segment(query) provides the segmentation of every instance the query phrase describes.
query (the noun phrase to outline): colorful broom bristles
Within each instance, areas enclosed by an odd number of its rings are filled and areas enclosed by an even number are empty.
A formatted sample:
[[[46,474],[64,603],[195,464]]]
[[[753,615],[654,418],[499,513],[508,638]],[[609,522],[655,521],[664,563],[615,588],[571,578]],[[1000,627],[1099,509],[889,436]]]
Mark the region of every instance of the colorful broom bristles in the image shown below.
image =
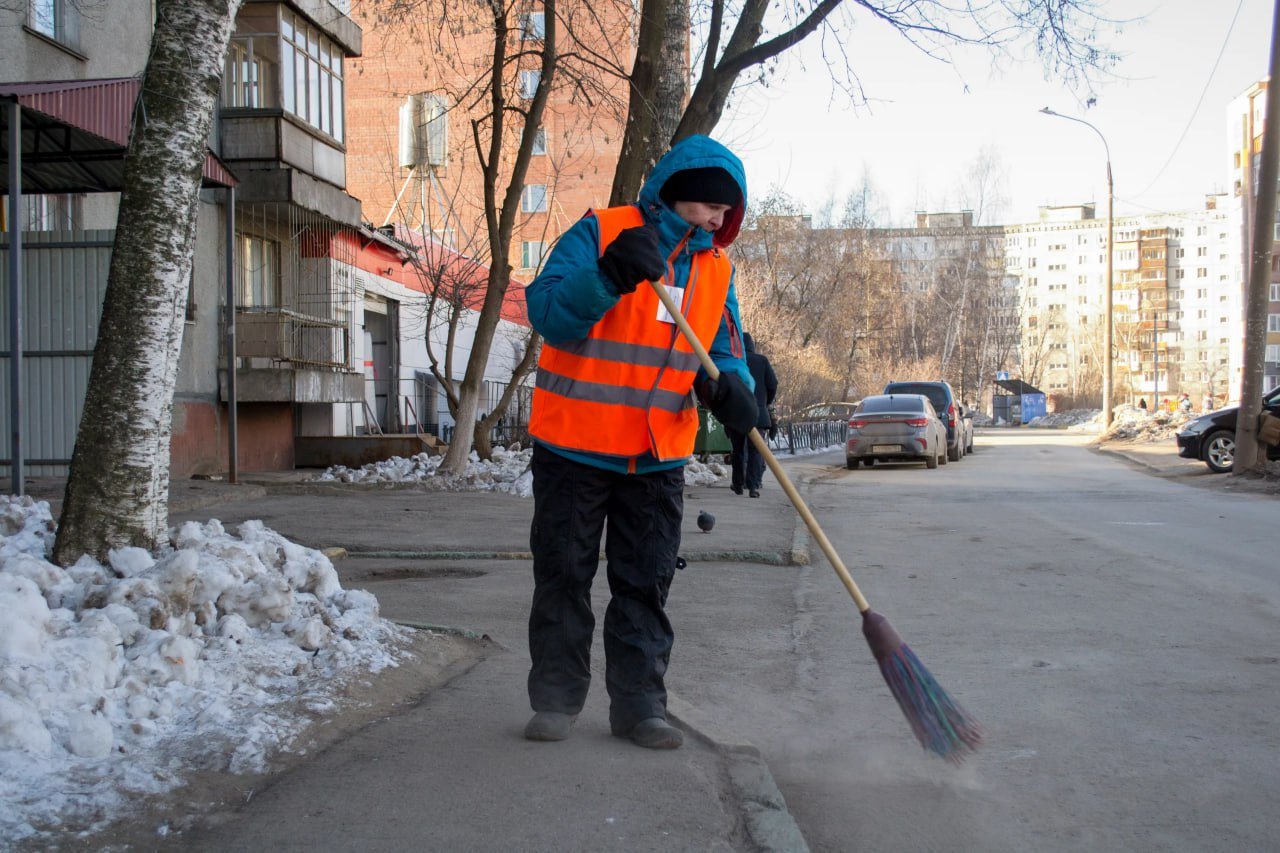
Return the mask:
[[[868,609],[864,613],[863,632],[871,648],[886,682],[922,746],[951,762],[958,764],[982,743],[981,727],[943,689],[883,616]]]

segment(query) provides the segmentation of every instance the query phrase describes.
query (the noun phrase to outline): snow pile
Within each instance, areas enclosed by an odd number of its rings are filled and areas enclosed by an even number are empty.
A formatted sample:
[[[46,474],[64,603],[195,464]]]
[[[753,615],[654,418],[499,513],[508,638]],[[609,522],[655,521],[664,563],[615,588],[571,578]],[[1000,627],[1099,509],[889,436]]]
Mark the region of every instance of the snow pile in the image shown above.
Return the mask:
[[[1114,408],[1112,425],[1102,436],[1102,440],[1116,440],[1138,442],[1156,442],[1170,440],[1185,424],[1200,415],[1160,410],[1149,411],[1127,404]]]
[[[37,835],[45,827],[96,829],[122,815],[135,797],[170,792],[192,771],[259,772],[273,753],[286,748],[307,728],[310,716],[326,714],[349,679],[397,665],[407,654],[408,631],[379,618],[377,600],[367,592],[342,589],[332,563],[320,552],[294,544],[254,520],[239,526],[238,536],[227,533],[218,521],[188,522],[171,531],[171,545],[157,558],[137,547],[114,550],[105,566],[86,556],[66,570],[48,562],[55,528],[47,503],[0,495],[0,804],[0,846]]]
[[[511,449],[495,447],[490,461],[481,460],[476,452],[472,450],[465,472],[461,476],[441,474],[438,469],[444,457],[421,453],[409,458],[395,457],[353,469],[334,465],[317,477],[316,481],[371,484],[384,483],[416,483],[438,491],[496,491],[532,498],[532,475],[530,469],[532,449]],[[686,483],[690,485],[709,485],[728,475],[729,467],[718,463],[705,464],[691,459],[685,469]]]
[[[731,467],[725,464],[716,462],[703,463],[692,458],[685,466],[685,477],[686,485],[712,485],[731,474]]]
[[[1056,412],[1032,419],[1025,425],[1031,427],[1054,428],[1077,428],[1077,431],[1090,431],[1100,430],[1100,410],[1092,409],[1073,409],[1060,412]]]
[[[532,475],[529,471],[532,449],[507,449],[503,447],[495,447],[490,461],[482,461],[474,450],[470,454],[465,472],[461,475],[439,474],[438,470],[444,457],[420,453],[408,458],[394,457],[354,469],[339,465],[331,467],[317,477],[317,481],[372,484],[381,483],[417,483],[439,491],[497,491],[525,497],[532,497]]]

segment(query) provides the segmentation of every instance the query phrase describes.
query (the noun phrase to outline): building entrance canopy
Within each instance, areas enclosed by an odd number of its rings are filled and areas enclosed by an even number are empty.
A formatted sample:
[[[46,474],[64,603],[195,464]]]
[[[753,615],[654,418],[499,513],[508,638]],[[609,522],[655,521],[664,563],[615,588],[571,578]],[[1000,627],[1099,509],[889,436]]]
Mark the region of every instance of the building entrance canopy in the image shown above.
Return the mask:
[[[17,102],[21,119],[21,194],[36,194],[116,192],[122,190],[124,159],[141,84],[139,77],[91,80],[0,83],[0,101]],[[213,153],[207,151],[202,173],[204,187],[224,187],[236,185],[236,179]],[[0,110],[0,160],[10,162],[10,109]],[[8,193],[11,179],[7,168],[0,176],[0,192]]]

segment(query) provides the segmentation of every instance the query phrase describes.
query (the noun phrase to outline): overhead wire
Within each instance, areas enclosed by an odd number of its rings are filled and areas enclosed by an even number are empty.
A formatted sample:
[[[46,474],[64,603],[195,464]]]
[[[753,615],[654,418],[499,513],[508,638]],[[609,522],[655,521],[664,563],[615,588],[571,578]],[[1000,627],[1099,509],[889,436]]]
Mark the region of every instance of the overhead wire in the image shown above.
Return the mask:
[[[1224,37],[1222,45],[1197,102],[1184,128],[1167,159],[1148,185],[1134,196],[1135,198],[1143,196],[1155,186],[1173,160],[1186,137],[1203,103],[1227,46],[1245,0],[1238,0],[1238,4],[1227,31]]]

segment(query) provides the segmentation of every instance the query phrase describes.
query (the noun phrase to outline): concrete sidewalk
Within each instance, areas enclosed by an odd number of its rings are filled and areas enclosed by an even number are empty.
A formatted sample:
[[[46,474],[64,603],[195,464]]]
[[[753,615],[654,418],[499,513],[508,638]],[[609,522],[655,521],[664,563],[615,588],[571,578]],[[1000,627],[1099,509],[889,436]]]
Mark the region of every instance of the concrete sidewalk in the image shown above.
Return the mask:
[[[1175,440],[1171,436],[1168,440],[1153,442],[1110,441],[1091,445],[1095,451],[1120,458],[1142,469],[1150,475],[1173,480],[1192,486],[1230,492],[1280,496],[1280,463],[1270,462],[1271,473],[1264,477],[1245,477],[1213,473],[1202,461],[1179,457]]]
[[[219,519],[228,527],[257,518],[295,542],[341,554],[334,561],[344,585],[376,593],[384,616],[408,625],[448,633],[476,644],[475,664],[395,711],[340,738],[214,812],[196,827],[147,844],[148,849],[405,850],[806,850],[806,844],[757,750],[720,724],[712,709],[700,709],[672,694],[668,715],[689,734],[682,750],[647,751],[609,734],[600,629],[594,642],[592,692],[568,742],[534,744],[521,736],[528,717],[526,623],[533,582],[527,547],[533,500],[489,492],[431,492],[418,487],[352,486],[298,482],[298,477],[254,478],[247,487],[204,482],[198,490],[219,504],[173,511],[170,521]],[[686,487],[682,554],[693,571],[715,569],[715,564],[777,566],[807,559],[807,535],[781,489],[769,474],[760,500],[736,495],[722,484]],[[434,683],[456,660],[417,660],[422,683]],[[594,589],[598,625],[608,599],[603,570]],[[717,517],[711,533],[698,531],[695,518],[704,510]],[[787,463],[801,479],[806,466]],[[677,576],[672,599],[682,594]]]

